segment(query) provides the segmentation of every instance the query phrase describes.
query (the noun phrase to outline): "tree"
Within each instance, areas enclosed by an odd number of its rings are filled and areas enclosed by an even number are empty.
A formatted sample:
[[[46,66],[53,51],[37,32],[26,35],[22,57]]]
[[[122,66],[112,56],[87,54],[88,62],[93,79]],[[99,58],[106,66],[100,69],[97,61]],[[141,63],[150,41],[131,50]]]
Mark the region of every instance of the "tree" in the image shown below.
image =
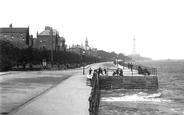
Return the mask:
[[[20,49],[17,48],[12,44],[6,41],[2,40],[0,40],[0,55],[1,53],[0,58],[0,71],[7,71],[11,69],[14,65],[16,65],[17,60],[18,61]]]

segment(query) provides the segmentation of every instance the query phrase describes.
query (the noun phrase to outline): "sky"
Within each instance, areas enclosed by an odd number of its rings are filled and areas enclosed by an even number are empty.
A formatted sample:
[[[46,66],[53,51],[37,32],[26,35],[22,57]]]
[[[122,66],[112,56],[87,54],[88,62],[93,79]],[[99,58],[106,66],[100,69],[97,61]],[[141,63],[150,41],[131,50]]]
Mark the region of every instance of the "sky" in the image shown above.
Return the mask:
[[[0,20],[0,27],[8,27],[12,23],[13,27],[30,27],[30,32],[35,38],[37,32],[42,32],[45,28],[45,26],[50,26],[54,29],[56,29],[59,31],[59,35],[66,39],[66,44],[69,45],[84,44],[86,37],[88,40],[90,48],[91,47],[97,48],[99,50],[104,50],[109,52],[124,53],[125,55],[132,54],[133,46],[133,39],[135,35],[135,42],[136,52],[142,56],[149,57],[153,59],[184,59],[184,55],[183,51],[184,47],[183,43],[184,39],[184,0],[0,0],[1,5],[0,6],[1,17]]]

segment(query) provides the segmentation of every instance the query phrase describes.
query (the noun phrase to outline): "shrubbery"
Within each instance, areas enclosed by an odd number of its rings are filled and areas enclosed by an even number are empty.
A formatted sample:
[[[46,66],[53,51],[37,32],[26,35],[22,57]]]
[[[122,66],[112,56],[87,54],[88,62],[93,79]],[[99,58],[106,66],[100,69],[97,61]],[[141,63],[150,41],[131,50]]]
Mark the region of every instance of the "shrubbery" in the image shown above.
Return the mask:
[[[19,58],[20,49],[16,48],[13,44],[10,44],[10,43],[6,41],[0,40],[0,71],[7,71],[9,70],[15,65]]]
[[[7,71],[12,69],[12,67],[21,65],[24,69],[26,65],[27,64],[40,65],[42,64],[42,60],[44,59],[48,62],[52,61],[51,60],[51,51],[47,50],[43,50],[41,51],[37,49],[30,47],[26,49],[20,49],[15,46],[9,42],[2,40],[0,40],[0,71]],[[105,59],[100,58],[96,58],[91,56],[85,56],[85,57],[71,52],[60,51],[58,52],[54,51],[53,54],[53,63],[58,64],[77,64],[86,63],[86,64],[103,61]]]

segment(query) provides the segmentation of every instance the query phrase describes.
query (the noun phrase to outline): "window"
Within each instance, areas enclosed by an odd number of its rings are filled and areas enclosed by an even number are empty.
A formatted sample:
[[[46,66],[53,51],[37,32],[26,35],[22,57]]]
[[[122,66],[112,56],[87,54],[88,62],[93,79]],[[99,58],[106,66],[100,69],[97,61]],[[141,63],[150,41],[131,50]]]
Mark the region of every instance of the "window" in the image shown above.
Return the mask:
[[[46,50],[46,46],[44,44],[43,46],[43,50]]]

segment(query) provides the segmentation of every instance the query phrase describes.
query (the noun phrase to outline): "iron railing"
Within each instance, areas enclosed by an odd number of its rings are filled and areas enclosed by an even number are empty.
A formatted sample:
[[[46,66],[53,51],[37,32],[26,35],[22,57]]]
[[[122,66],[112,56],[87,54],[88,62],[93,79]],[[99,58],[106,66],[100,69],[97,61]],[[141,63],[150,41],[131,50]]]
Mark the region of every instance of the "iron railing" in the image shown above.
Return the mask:
[[[97,73],[94,73],[91,81],[91,87],[92,85],[91,93],[89,99],[89,115],[97,115],[98,114],[98,110],[100,101],[100,91],[99,82],[99,78],[97,77],[99,77]]]
[[[149,72],[150,76],[151,75],[157,76],[157,68],[151,67],[147,67],[145,66],[132,64],[128,63],[124,63],[121,61],[119,61],[118,64],[128,68],[131,69],[131,64],[132,66],[132,70],[137,70],[139,74],[144,74],[148,72]]]

